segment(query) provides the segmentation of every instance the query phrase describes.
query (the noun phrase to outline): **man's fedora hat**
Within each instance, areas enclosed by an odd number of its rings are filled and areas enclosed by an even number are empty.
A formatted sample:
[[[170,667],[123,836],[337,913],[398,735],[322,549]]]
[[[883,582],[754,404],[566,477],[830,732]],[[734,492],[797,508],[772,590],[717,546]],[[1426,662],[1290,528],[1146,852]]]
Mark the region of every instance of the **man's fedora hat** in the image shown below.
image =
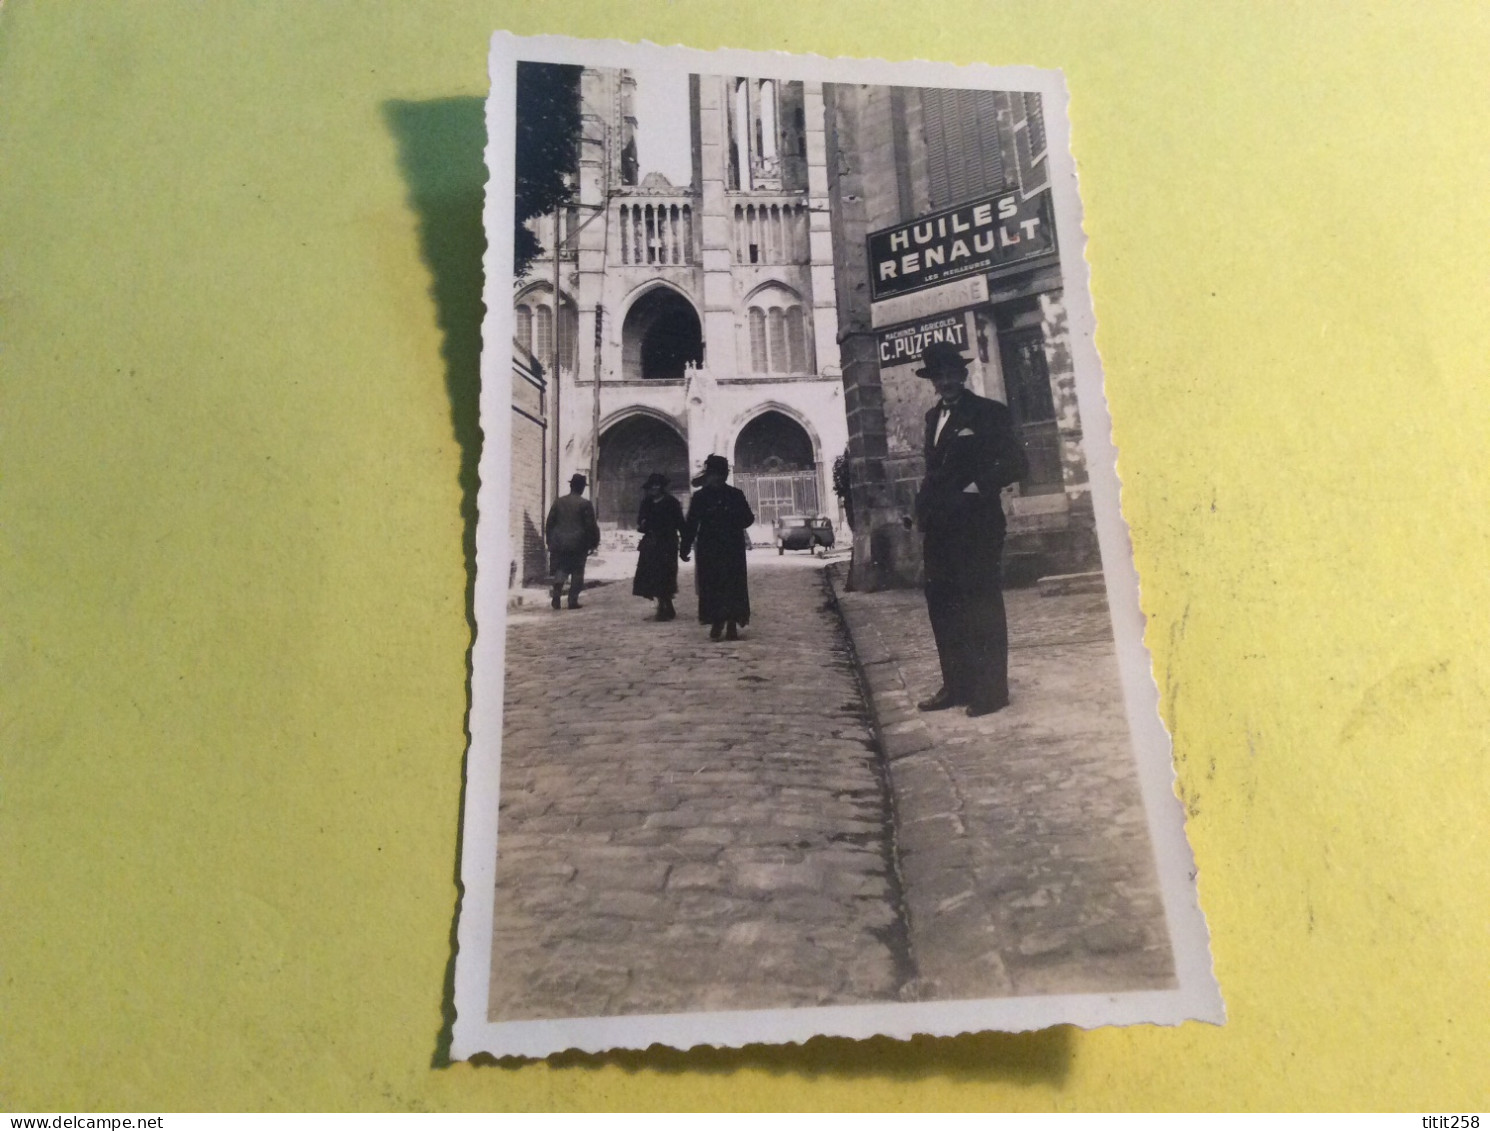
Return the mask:
[[[569,483],[572,488],[576,486],[583,487],[587,485],[587,477],[581,473],[576,473],[571,476]]]
[[[971,363],[971,359],[964,355],[958,346],[949,342],[935,342],[926,346],[921,355],[923,366],[915,370],[916,376],[929,379],[939,373],[954,371],[966,373]]]
[[[728,460],[721,455],[711,454],[704,461],[701,474],[691,480],[692,486],[697,487],[702,485],[706,476],[715,473],[727,479],[730,469]]]

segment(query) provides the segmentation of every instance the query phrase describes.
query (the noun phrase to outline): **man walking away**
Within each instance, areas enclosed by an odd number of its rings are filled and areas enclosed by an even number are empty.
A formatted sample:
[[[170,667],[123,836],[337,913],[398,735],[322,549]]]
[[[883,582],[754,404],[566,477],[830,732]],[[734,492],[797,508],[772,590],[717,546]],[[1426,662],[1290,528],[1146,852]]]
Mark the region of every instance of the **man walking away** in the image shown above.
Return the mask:
[[[925,476],[916,499],[916,519],[924,537],[925,588],[928,612],[941,664],[943,687],[918,705],[919,710],[934,711],[965,705],[967,716],[976,717],[1000,710],[1009,703],[1007,667],[1008,637],[1000,565],[1006,527],[999,491],[1028,475],[1028,464],[1006,405],[971,393],[965,389],[969,361],[952,343],[934,343],[925,348],[917,375],[931,380],[940,398],[925,417]]]
[[[579,596],[583,588],[586,558],[599,545],[600,533],[591,502],[582,496],[588,481],[583,474],[576,473],[570,479],[570,494],[556,499],[547,517],[545,529],[547,546],[550,553],[551,589],[551,607],[556,610],[560,609],[562,592],[567,578],[569,584],[568,605],[570,609],[580,608]]]

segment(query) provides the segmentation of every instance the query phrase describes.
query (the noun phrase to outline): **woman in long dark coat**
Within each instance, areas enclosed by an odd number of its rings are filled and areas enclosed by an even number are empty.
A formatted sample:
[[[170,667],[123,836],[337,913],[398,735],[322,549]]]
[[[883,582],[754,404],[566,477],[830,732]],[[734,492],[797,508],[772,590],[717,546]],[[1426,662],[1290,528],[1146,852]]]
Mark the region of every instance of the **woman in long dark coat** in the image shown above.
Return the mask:
[[[639,558],[633,585],[633,595],[658,601],[657,621],[670,621],[676,616],[672,598],[676,594],[679,554],[679,535],[684,523],[683,509],[677,499],[666,491],[668,479],[660,473],[653,473],[644,484],[644,493],[637,519],[637,529],[643,535],[639,548]]]
[[[684,526],[679,556],[688,561],[690,550],[697,547],[696,583],[699,606],[699,622],[711,625],[710,639],[738,639],[738,627],[749,624],[750,612],[746,568],[746,530],[755,519],[743,492],[725,483],[730,470],[726,458],[711,454],[705,461],[703,475],[693,483],[701,488],[692,496]]]

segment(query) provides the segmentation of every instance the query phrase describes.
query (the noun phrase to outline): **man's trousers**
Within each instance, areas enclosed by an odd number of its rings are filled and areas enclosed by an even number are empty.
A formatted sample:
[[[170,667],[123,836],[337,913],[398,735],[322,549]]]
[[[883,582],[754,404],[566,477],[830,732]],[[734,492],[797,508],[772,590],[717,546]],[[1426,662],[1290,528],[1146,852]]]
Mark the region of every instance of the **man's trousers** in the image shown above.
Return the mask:
[[[568,601],[571,607],[576,606],[583,588],[587,558],[587,551],[550,551],[551,577],[551,595],[556,602],[561,597],[566,580],[569,584]]]
[[[924,540],[925,588],[929,616],[940,659],[944,687],[955,702],[996,709],[1008,703],[1008,632],[1001,582],[1001,558],[1004,540],[1003,515],[986,512],[982,500],[972,497],[956,517],[926,532]]]

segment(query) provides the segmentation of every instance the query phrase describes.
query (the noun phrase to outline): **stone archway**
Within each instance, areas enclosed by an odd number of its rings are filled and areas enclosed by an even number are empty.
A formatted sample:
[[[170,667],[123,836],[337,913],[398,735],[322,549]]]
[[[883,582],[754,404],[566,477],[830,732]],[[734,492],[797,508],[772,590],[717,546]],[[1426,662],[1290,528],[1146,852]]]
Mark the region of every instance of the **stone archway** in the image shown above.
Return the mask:
[[[622,358],[623,378],[627,380],[682,380],[686,364],[702,365],[703,341],[699,317],[692,304],[679,293],[662,285],[639,298],[627,312],[622,329]]]
[[[802,425],[784,413],[773,409],[756,416],[742,428],[736,440],[734,454],[735,484],[747,494],[759,524],[767,526],[783,515],[815,515],[822,514],[816,453],[812,437]]]
[[[639,413],[625,417],[608,428],[600,437],[598,465],[597,520],[606,526],[624,530],[634,529],[645,480],[654,472],[661,472],[669,478],[669,490],[686,503],[688,495],[689,463],[687,443],[677,430],[655,417]]]

